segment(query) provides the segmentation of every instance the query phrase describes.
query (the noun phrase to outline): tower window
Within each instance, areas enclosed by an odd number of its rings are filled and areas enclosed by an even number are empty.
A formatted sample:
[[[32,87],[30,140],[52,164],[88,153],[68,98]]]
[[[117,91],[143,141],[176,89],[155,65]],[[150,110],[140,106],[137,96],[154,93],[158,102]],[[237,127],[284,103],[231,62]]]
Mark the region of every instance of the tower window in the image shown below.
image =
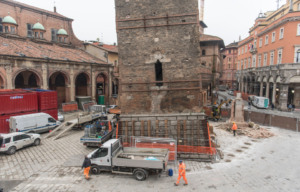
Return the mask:
[[[57,34],[58,30],[54,29],[51,29],[51,33],[52,41],[53,41],[57,42]]]
[[[9,29],[8,26],[5,26],[5,33],[9,33]]]
[[[202,50],[202,55],[206,55],[206,51],[204,50]]]
[[[3,33],[3,27],[2,22],[2,18],[0,18],[0,33]]]
[[[162,65],[162,64],[158,59],[157,62],[155,65],[156,80],[157,81],[163,81]],[[164,84],[162,83],[156,83],[156,86],[161,86]]]
[[[27,36],[29,37],[33,37],[33,30],[32,32],[33,25],[31,24],[27,24]]]
[[[15,27],[11,27],[11,34],[15,34]]]
[[[43,34],[44,33],[40,32],[40,38],[43,39]]]

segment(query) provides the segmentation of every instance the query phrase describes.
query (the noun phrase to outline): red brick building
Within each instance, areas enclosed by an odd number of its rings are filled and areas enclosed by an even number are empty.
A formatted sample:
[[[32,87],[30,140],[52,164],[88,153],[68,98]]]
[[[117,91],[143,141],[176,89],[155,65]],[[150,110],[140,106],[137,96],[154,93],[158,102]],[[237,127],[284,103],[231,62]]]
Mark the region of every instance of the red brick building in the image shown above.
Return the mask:
[[[11,0],[0,0],[0,87],[5,89],[24,88],[40,88],[57,90],[58,93],[59,107],[65,102],[74,101],[76,96],[90,96],[94,101],[97,95],[96,79],[100,76],[104,77],[107,81],[106,87],[107,91],[104,93],[107,105],[112,102],[112,79],[114,78],[113,65],[109,64],[105,61],[91,55],[84,50],[83,42],[78,39],[73,32],[72,25],[73,20],[56,12],[56,7],[53,12],[45,10]]]
[[[230,89],[236,89],[236,84],[237,86],[235,75],[235,73],[237,69],[237,63],[238,51],[237,46],[238,48],[238,42],[234,42],[226,46],[225,49],[222,50],[222,54],[227,57],[223,60],[223,71],[222,76],[220,79],[220,85],[225,85]]]

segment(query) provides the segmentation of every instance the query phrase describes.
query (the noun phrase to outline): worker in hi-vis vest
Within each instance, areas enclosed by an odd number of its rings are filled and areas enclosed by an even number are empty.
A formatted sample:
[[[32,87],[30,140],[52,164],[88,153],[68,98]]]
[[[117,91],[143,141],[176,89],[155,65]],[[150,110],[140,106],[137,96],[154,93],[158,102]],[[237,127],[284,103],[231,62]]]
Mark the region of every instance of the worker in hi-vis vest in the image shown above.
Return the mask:
[[[176,186],[178,186],[181,178],[182,176],[185,182],[184,186],[185,184],[185,186],[189,184],[188,183],[186,177],[186,167],[184,163],[183,164],[182,160],[179,160],[179,175],[176,183],[173,184]]]
[[[232,131],[233,129],[233,135],[236,136],[236,134],[237,126],[235,122],[233,122]]]

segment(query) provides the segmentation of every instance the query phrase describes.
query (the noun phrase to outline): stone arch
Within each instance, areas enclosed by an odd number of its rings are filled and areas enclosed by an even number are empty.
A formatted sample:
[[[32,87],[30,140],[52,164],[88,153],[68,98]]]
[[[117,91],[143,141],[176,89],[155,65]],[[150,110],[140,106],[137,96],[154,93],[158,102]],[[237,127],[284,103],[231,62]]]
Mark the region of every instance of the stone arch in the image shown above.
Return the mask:
[[[66,71],[62,70],[56,70],[52,71],[49,75],[49,79],[53,74],[58,73],[60,73],[64,76],[65,80],[65,84],[68,85],[71,83],[70,77],[68,73]]]
[[[267,76],[263,76],[262,78],[262,82],[265,83],[267,83],[269,78]]]
[[[99,104],[98,99],[98,98],[100,95],[104,96],[105,102],[106,104],[109,99],[109,83],[110,85],[108,73],[104,71],[99,71],[95,76],[95,82],[96,80],[95,87],[96,91],[95,94],[96,100]]]
[[[267,81],[267,82],[272,83],[274,83],[274,79],[276,79],[271,75],[270,75]]]
[[[281,83],[281,79],[280,75],[277,75],[275,79],[276,84],[277,83]]]
[[[28,72],[32,73],[29,75],[33,74],[33,75],[36,79],[36,83],[38,87],[42,87],[43,83],[43,79],[39,72],[33,69],[28,68],[24,68],[24,69],[17,70],[14,74],[12,78],[12,84],[15,88],[15,81],[18,75],[21,74],[23,75],[23,73],[27,73],[28,75],[30,74],[26,72]],[[25,84],[24,86],[26,86]]]
[[[82,71],[75,74],[77,75],[74,76],[75,88],[75,95],[78,96],[91,96],[91,80],[90,75],[86,72]]]
[[[74,76],[74,79],[73,79],[76,84],[76,80],[78,76],[79,75],[83,73],[86,77],[87,79],[87,84],[91,84],[91,76],[88,72],[82,71],[77,72]]]
[[[262,77],[261,76],[257,76],[256,81],[256,82],[260,82],[258,83],[262,82]]]
[[[6,79],[2,73],[0,71],[0,89],[3,89],[1,88],[6,89],[7,88],[7,84]]]
[[[291,83],[300,83],[300,75],[291,75],[291,76],[287,78],[286,82]]]

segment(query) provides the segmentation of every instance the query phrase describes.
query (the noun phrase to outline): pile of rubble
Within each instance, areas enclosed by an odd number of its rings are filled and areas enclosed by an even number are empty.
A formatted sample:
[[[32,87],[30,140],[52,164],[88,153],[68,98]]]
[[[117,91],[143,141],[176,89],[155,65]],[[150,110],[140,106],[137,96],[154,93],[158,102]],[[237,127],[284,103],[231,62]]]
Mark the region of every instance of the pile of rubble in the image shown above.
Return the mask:
[[[264,128],[262,128],[258,125],[252,122],[251,121],[248,125],[240,127],[238,125],[237,135],[245,135],[251,138],[257,139],[273,137],[274,135],[275,137],[274,133],[271,132]],[[226,130],[230,132],[232,132],[232,128],[231,130],[232,124],[224,123],[226,124],[221,124],[217,127]]]

